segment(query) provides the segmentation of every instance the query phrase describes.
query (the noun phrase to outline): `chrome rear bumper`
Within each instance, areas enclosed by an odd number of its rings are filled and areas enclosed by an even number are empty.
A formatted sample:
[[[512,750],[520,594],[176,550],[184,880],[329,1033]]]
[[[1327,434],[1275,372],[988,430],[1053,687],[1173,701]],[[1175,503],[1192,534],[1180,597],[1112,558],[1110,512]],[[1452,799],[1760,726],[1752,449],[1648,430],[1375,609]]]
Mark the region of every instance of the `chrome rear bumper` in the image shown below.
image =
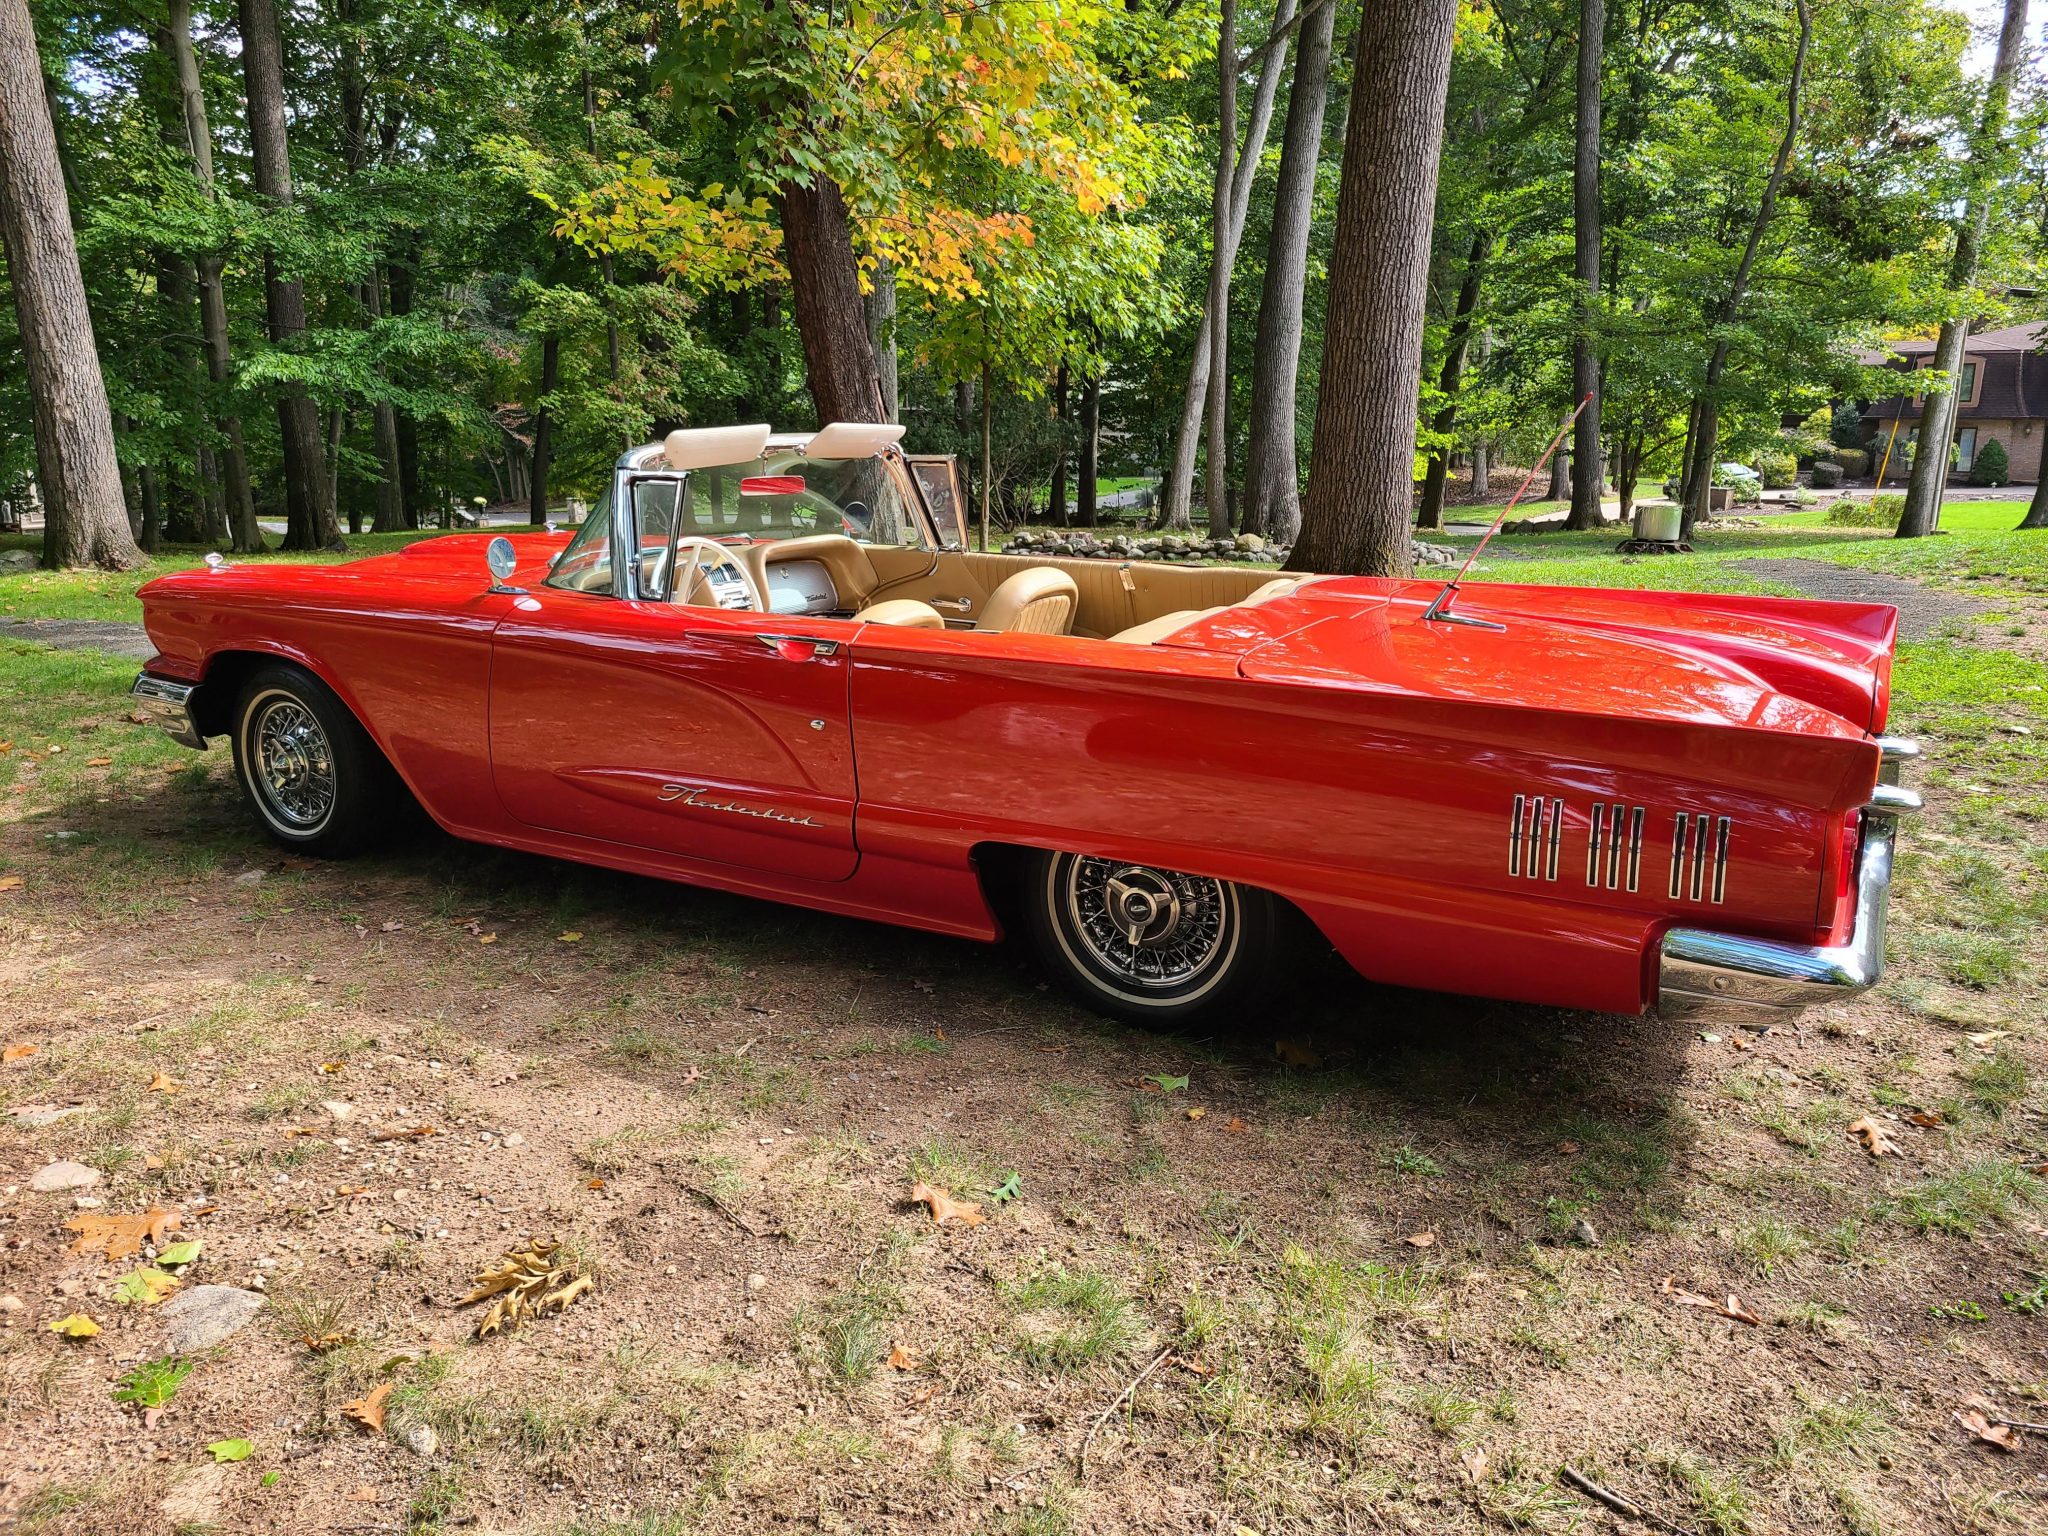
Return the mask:
[[[1689,1023],[1769,1025],[1819,1003],[1853,996],[1873,986],[1882,975],[1888,899],[1892,876],[1898,817],[1920,810],[1920,796],[1897,786],[1899,765],[1920,755],[1915,743],[1880,737],[1885,760],[1873,798],[1863,810],[1862,838],[1855,879],[1856,911],[1849,942],[1833,946],[1803,946],[1701,929],[1679,928],[1668,931],[1661,943],[1658,1010],[1664,1017]]]
[[[131,689],[131,695],[140,711],[150,716],[175,742],[203,751],[207,743],[197,728],[190,711],[190,700],[197,686],[152,675],[146,671],[138,675]]]

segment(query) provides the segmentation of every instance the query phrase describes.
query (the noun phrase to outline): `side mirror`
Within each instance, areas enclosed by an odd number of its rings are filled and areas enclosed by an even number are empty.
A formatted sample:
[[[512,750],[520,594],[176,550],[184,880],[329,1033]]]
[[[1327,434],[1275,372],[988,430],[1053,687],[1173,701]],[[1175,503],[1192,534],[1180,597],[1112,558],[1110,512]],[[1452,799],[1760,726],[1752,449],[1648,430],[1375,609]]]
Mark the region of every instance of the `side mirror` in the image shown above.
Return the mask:
[[[486,564],[494,580],[490,591],[513,591],[520,590],[504,586],[507,579],[515,571],[517,564],[517,555],[514,547],[509,539],[501,535],[491,539],[486,551]]]

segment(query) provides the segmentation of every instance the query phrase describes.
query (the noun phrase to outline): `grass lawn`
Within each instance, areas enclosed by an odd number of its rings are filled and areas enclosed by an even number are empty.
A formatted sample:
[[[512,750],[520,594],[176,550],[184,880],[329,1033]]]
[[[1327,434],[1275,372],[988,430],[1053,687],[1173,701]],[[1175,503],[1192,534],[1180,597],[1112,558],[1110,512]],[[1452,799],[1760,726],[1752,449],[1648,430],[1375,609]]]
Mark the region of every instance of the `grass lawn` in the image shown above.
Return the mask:
[[[29,1534],[347,1529],[540,1536],[674,1536],[781,1529],[1040,1536],[1163,1531],[1561,1533],[1617,1528],[1556,1478],[1567,1464],[1699,1536],[2037,1531],[2039,1441],[2015,1455],[1975,1444],[1953,1415],[1979,1393],[2016,1419],[2048,1420],[2040,1318],[2048,1306],[2048,568],[2029,536],[1969,531],[1917,542],[1798,528],[1713,535],[1697,557],[1619,561],[1608,535],[1509,535],[1487,578],[1742,587],[1741,557],[1769,553],[1869,565],[1968,591],[1992,611],[1901,651],[1892,728],[1926,742],[1928,813],[1903,833],[1886,981],[1874,993],[1759,1034],[1396,992],[1312,968],[1269,1016],[1199,1039],[1115,1027],[1065,1005],[1008,953],[455,843],[407,822],[388,850],[339,865],[286,856],[257,836],[219,746],[197,755],[127,721],[131,662],[0,639],[0,1044],[35,1047],[0,1066],[1,1295],[0,1516]],[[203,1249],[183,1281],[262,1288],[266,1309],[178,1381],[138,1380],[166,1325],[116,1289],[148,1256],[103,1263],[68,1250],[75,1198],[19,1187],[56,1157],[96,1168],[101,1215],[173,1209]],[[552,1235],[597,1283],[566,1315],[476,1341],[470,1278],[509,1249]],[[131,618],[133,578],[0,577],[0,607]],[[984,1224],[939,1226],[904,1197],[914,1179],[981,1203]],[[46,1325],[79,1311],[103,1331],[74,1343]],[[1869,1118],[1897,1148],[1873,1158],[1849,1128]],[[160,1393],[160,1417],[115,1400],[123,1382]],[[1755,1326],[1678,1299],[1734,1297]]]

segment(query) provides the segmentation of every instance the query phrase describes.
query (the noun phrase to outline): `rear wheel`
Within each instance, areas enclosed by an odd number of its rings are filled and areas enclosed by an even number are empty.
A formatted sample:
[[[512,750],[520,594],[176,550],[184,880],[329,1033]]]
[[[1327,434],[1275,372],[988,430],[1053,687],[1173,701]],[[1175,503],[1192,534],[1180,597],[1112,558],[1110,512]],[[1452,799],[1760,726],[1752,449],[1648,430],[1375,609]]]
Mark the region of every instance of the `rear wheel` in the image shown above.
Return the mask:
[[[1185,1022],[1239,1012],[1263,999],[1277,978],[1283,947],[1284,907],[1268,892],[1217,879],[1116,860],[1059,854],[1040,856],[1028,873],[1025,894],[1027,919],[1041,958],[1075,993],[1100,1010],[1134,1022],[1156,1024]]]
[[[395,798],[395,776],[359,723],[328,687],[302,668],[275,663],[258,669],[247,679],[236,706],[232,738],[235,767],[244,792],[273,840],[303,852],[343,858],[362,849],[387,819]]]

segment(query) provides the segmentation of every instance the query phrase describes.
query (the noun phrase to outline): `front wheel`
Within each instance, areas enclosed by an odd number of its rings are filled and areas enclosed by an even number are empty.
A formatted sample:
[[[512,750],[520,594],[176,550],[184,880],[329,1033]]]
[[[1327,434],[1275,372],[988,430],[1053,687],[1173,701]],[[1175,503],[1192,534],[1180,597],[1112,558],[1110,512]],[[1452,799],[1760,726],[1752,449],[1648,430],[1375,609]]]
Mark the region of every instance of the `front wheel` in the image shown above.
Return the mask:
[[[235,769],[244,792],[275,841],[303,852],[343,858],[365,847],[386,819],[395,795],[395,777],[360,724],[328,687],[302,668],[277,663],[262,667],[248,678],[236,706],[232,741]]]
[[[1226,881],[1122,861],[1054,853],[1035,860],[1026,881],[1026,916],[1042,961],[1084,1000],[1104,1012],[1141,1024],[1175,1024],[1242,1011],[1265,997],[1278,977],[1283,946],[1285,908],[1270,893]]]

